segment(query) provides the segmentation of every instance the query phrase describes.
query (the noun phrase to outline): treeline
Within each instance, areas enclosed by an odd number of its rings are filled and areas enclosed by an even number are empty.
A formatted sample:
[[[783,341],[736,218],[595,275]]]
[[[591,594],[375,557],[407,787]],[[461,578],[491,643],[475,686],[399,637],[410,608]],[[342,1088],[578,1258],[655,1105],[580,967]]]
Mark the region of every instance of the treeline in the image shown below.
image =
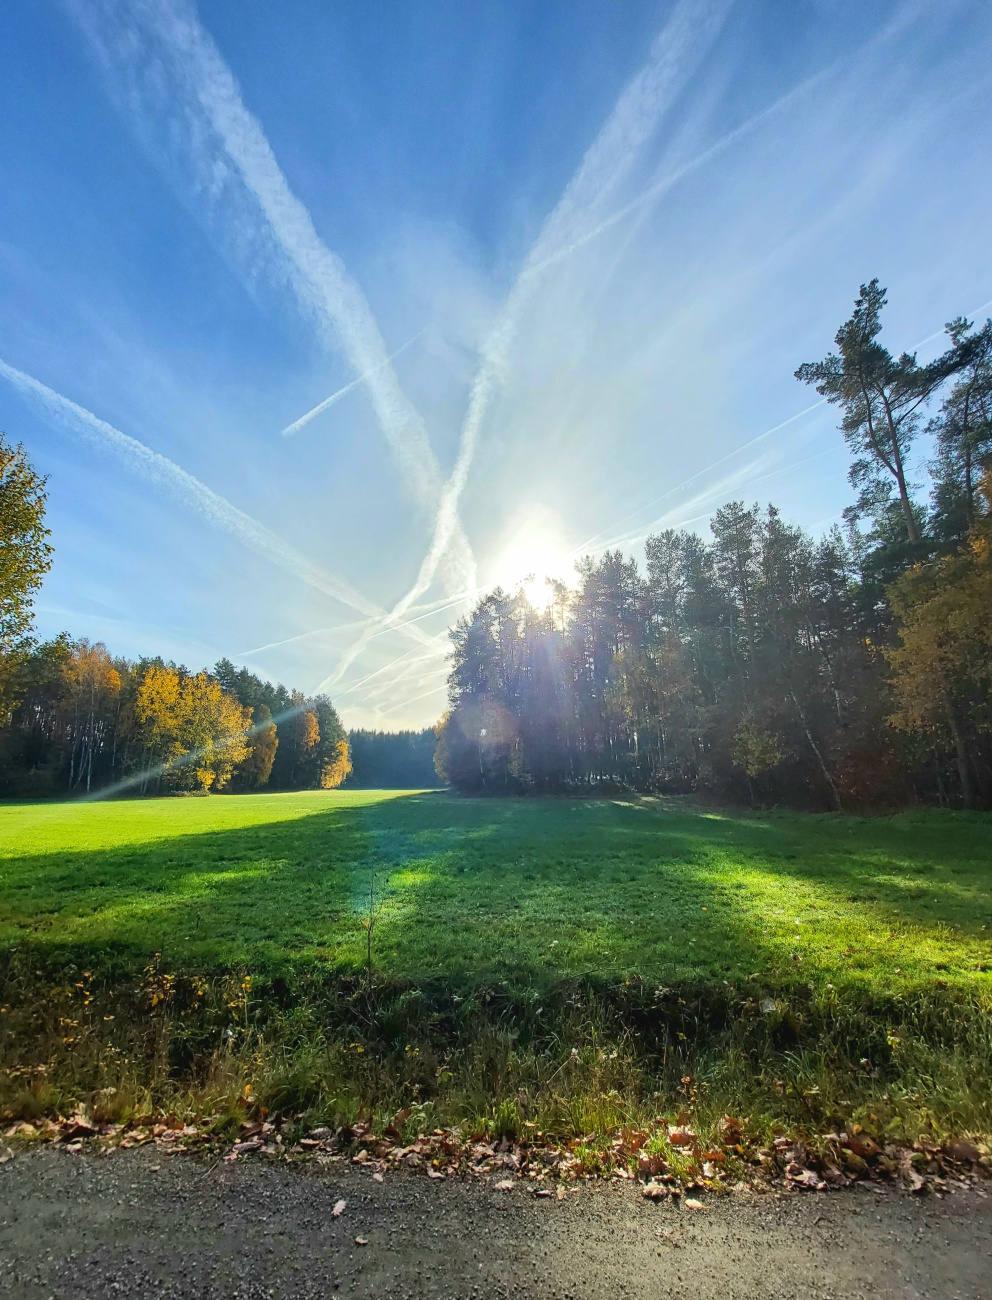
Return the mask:
[[[432,727],[417,731],[387,732],[361,729],[349,731],[348,740],[353,770],[347,782],[348,786],[367,789],[382,788],[413,789],[437,788],[441,783],[434,765],[435,735]]]
[[[926,367],[907,353],[894,358],[878,341],[884,293],[875,281],[863,287],[852,316],[836,335],[837,352],[796,372],[840,409],[857,499],[840,527],[818,540],[785,522],[777,510],[734,502],[715,512],[709,541],[687,531],[666,530],[646,540],[644,572],[618,551],[579,563],[575,588],[556,585],[548,609],[534,609],[522,595],[495,590],[454,628],[448,711],[438,728],[436,766],[444,779],[459,790],[477,792],[611,788],[672,792],[709,791],[718,796],[810,807],[879,807],[919,800],[992,804],[992,526],[989,467],[992,450],[992,321],[978,331],[961,318],[948,324],[948,351]],[[932,439],[929,502],[914,487],[907,461],[921,431]]]
[[[45,644],[19,647],[19,654],[8,656],[6,680],[7,707],[0,732],[0,792],[7,796],[41,796],[82,794],[115,788],[135,793],[335,788],[350,772],[348,744],[339,717],[326,696],[310,697],[264,681],[224,659],[211,671],[194,672],[161,659],[128,660],[111,656],[103,645],[71,640],[63,635]]]

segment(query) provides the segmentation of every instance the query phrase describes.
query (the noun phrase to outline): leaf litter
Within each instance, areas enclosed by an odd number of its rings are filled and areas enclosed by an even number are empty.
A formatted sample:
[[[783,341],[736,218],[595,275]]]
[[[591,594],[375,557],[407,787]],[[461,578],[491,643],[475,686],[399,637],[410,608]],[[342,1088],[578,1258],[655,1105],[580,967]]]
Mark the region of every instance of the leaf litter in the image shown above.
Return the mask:
[[[245,1158],[330,1161],[347,1159],[382,1183],[390,1170],[400,1168],[423,1172],[430,1178],[498,1176],[493,1189],[504,1191],[531,1180],[557,1182],[557,1199],[564,1199],[567,1184],[597,1177],[640,1181],[645,1200],[679,1202],[688,1209],[703,1205],[689,1193],[717,1193],[763,1187],[796,1192],[824,1192],[862,1183],[878,1190],[891,1185],[915,1194],[943,1195],[972,1186],[992,1175],[989,1147],[961,1137],[944,1143],[885,1144],[856,1124],[845,1130],[818,1135],[817,1141],[780,1134],[766,1147],[748,1131],[746,1122],[727,1115],[716,1125],[711,1146],[702,1140],[683,1111],[671,1122],[662,1117],[650,1128],[623,1127],[609,1139],[594,1132],[565,1142],[531,1129],[522,1137],[494,1139],[441,1128],[404,1142],[400,1134],[410,1112],[401,1111],[376,1135],[365,1117],[343,1127],[304,1127],[301,1116],[270,1116],[263,1108],[240,1125],[235,1141],[210,1118],[187,1122],[170,1113],[152,1112],[121,1123],[103,1123],[78,1106],[69,1116],[13,1123],[1,1135],[15,1146],[0,1150],[4,1162],[12,1157],[19,1142],[46,1141],[74,1154],[85,1150],[153,1146],[164,1153],[199,1152],[230,1162]],[[556,1193],[537,1184],[534,1194],[550,1198]],[[331,1213],[336,1218],[346,1203],[339,1200]]]

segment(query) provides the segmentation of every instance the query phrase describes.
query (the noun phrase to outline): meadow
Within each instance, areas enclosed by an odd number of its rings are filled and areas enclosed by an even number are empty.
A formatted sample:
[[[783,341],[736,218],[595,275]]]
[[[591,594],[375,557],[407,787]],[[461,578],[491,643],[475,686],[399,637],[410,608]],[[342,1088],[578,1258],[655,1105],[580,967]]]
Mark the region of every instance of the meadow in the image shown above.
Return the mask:
[[[115,1115],[153,1105],[220,1114],[247,1100],[330,1119],[416,1107],[424,1122],[600,1132],[668,1108],[743,1115],[762,1130],[785,1124],[813,1130],[865,1116],[875,1129],[906,1136],[987,1133],[992,1127],[992,858],[987,817],[961,812],[918,811],[882,818],[720,811],[659,799],[475,800],[435,792],[355,791],[0,807],[0,1106],[8,1117],[61,1109],[100,1093]]]

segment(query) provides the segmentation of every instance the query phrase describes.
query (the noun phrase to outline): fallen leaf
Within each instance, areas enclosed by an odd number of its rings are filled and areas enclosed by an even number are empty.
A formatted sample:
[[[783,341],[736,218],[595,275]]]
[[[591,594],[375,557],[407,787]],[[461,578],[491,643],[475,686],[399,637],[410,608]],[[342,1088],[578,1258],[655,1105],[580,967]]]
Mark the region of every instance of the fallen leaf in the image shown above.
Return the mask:
[[[560,1201],[565,1199],[566,1195],[566,1190],[564,1185],[559,1184],[557,1191],[557,1199]]]
[[[788,1166],[786,1173],[789,1182],[796,1187],[812,1190],[824,1190],[827,1184],[813,1171],[793,1163]]]
[[[950,1141],[944,1148],[945,1154],[954,1161],[977,1163],[980,1159],[980,1153],[977,1147],[969,1141],[959,1139]]]
[[[743,1136],[743,1128],[740,1122],[732,1116],[726,1115],[720,1121],[718,1127],[721,1138],[727,1145],[734,1145],[740,1142]]]
[[[515,1185],[515,1181],[510,1179],[504,1179],[494,1184],[496,1190],[512,1190]]]
[[[674,1146],[690,1147],[695,1145],[697,1141],[696,1134],[689,1128],[684,1126],[680,1126],[670,1130],[669,1135],[669,1142]]]
[[[697,1199],[693,1198],[686,1198],[683,1202],[684,1208],[695,1210],[705,1210],[709,1208],[706,1205]]]
[[[354,1239],[356,1245],[364,1246],[368,1244],[368,1240],[361,1236],[356,1236]]]
[[[841,1146],[864,1160],[872,1160],[882,1153],[879,1144],[869,1134],[862,1132],[848,1134],[841,1134]]]
[[[347,1204],[346,1200],[340,1198],[334,1205],[331,1212],[331,1216],[335,1218],[340,1216],[346,1208]]]
[[[248,1140],[235,1143],[232,1149],[233,1153],[240,1154],[251,1152],[259,1149],[263,1146],[263,1142],[261,1138],[257,1137]]]
[[[657,1175],[666,1171],[667,1163],[662,1156],[655,1154],[642,1154],[638,1161],[638,1174],[645,1178],[653,1178]]]
[[[373,1175],[373,1180],[379,1183],[384,1183],[384,1175],[380,1172],[375,1172]]]
[[[642,1191],[642,1195],[647,1199],[656,1200],[661,1200],[671,1195],[671,1189],[666,1185],[655,1181],[651,1181],[645,1185]]]

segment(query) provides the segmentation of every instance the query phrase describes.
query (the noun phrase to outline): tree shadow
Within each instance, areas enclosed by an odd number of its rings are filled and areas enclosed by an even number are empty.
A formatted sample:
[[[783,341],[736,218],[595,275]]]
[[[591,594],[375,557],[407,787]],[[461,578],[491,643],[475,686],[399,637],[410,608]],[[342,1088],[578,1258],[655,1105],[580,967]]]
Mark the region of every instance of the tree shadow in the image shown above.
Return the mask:
[[[826,817],[721,815],[642,800],[479,800],[426,792],[354,803],[333,800],[306,815],[213,831],[203,829],[128,845],[25,854],[5,860],[0,884],[0,945],[58,950],[108,950],[209,966],[311,960],[354,971],[362,967],[371,894],[374,965],[386,975],[469,986],[511,980],[538,988],[562,979],[651,980],[665,986],[736,983],[754,976],[848,982],[891,970],[893,979],[932,978],[939,969],[969,977],[989,949],[980,927],[992,917],[979,854],[983,828],[976,822],[913,817],[870,821]]]

